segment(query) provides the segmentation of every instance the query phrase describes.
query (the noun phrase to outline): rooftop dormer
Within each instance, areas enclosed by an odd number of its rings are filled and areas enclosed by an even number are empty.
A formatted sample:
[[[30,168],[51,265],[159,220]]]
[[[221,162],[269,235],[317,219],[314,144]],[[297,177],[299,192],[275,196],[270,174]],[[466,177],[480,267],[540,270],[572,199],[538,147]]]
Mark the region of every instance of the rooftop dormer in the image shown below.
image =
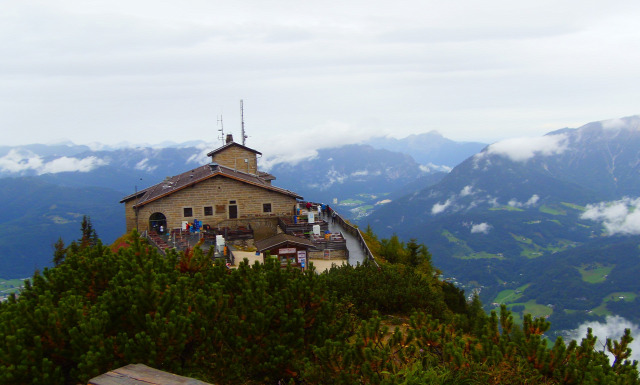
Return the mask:
[[[254,175],[258,175],[257,160],[257,156],[262,154],[257,151],[240,144],[234,142],[231,134],[228,134],[226,140],[226,144],[219,148],[208,153],[207,156],[211,156],[211,161],[220,165],[228,167],[238,171],[245,172]]]

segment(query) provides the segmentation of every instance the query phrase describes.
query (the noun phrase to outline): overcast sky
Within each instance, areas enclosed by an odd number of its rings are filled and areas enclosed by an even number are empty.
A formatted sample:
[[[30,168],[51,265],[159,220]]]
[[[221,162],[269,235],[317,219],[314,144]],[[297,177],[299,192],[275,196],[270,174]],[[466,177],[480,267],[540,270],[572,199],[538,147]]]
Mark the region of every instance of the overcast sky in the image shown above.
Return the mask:
[[[225,131],[233,133],[240,142],[240,102],[243,98],[247,145],[267,153],[269,146],[320,146],[352,142],[374,135],[404,136],[434,130],[453,140],[492,142],[520,136],[537,136],[562,127],[577,127],[588,122],[638,114],[640,81],[640,1],[493,1],[431,1],[427,0],[383,1],[232,1],[192,0],[175,1],[3,0],[0,13],[0,144],[52,143],[68,139],[76,143],[159,143],[165,141],[216,140],[219,116],[223,117]]]

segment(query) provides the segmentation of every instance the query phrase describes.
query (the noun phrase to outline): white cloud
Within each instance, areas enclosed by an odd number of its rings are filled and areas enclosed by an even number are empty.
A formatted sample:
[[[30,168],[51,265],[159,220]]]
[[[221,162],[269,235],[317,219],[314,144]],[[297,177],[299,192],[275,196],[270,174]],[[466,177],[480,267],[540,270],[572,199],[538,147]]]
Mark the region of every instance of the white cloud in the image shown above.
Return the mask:
[[[199,143],[195,146],[199,151],[191,156],[187,159],[186,164],[194,163],[200,165],[206,164],[210,162],[211,158],[206,155],[211,151],[211,149],[217,148],[223,144],[218,142],[216,143],[212,143],[202,142],[204,143]]]
[[[526,207],[526,208],[534,206],[538,202],[540,198],[537,194],[533,194],[527,201],[523,203],[514,198],[509,201],[508,204],[509,206],[521,208],[519,207]]]
[[[275,165],[281,163],[288,163],[294,165],[302,161],[309,161],[317,158],[318,152],[314,149],[305,150],[301,150],[293,151],[289,153],[276,153],[270,156],[261,158],[259,160],[259,166],[260,170],[268,172]],[[328,159],[328,161],[332,161],[334,159]]]
[[[87,172],[104,165],[108,164],[108,161],[92,156],[81,159],[63,156],[45,163],[43,158],[29,151],[12,149],[9,153],[0,159],[0,172],[20,174],[33,172],[39,175],[48,173],[71,172]]]
[[[351,173],[351,176],[365,176],[369,175],[369,171],[367,170],[358,170]]]
[[[0,159],[0,171],[10,173],[21,173],[25,171],[40,169],[43,165],[42,158],[32,152],[14,149],[11,149],[9,153]]]
[[[346,123],[331,121],[310,128],[302,127],[295,130],[276,131],[279,133],[262,138],[260,147],[269,149],[269,154],[261,159],[261,166],[268,170],[275,164],[283,162],[296,164],[295,163],[312,158],[318,155],[316,149],[325,148],[330,148],[344,145],[357,143],[372,136],[373,133],[363,128],[354,127]]]
[[[429,173],[430,172],[442,172],[449,173],[452,169],[451,167],[444,165],[436,165],[432,163],[430,163],[426,165],[420,165],[419,167],[421,171]]]
[[[607,338],[619,341],[623,334],[625,329],[630,329],[631,335],[635,338],[630,345],[632,351],[631,360],[640,360],[640,339],[637,337],[640,336],[640,328],[636,325],[622,317],[618,316],[607,316],[604,323],[594,321],[585,323],[574,330],[567,331],[567,338],[576,340],[579,343],[587,334],[587,329],[591,328],[594,335],[598,337],[598,342],[597,347],[604,351],[603,345]],[[609,354],[611,362],[611,356]]]
[[[586,211],[582,213],[581,218],[602,223],[609,235],[619,234],[628,235],[636,235],[640,234],[640,198],[633,199],[626,197],[620,200],[611,202],[603,202],[587,205]]]
[[[460,197],[464,197],[472,194],[473,186],[469,185],[466,185],[460,192]]]
[[[618,118],[617,119],[613,119],[607,120],[602,122],[602,127],[606,129],[613,129],[615,130],[627,127],[627,123],[623,120]]]
[[[347,175],[343,174],[336,170],[332,168],[327,172],[324,185],[326,187],[330,186],[334,184],[342,184],[347,179]]]
[[[38,170],[38,174],[69,172],[88,172],[98,167],[109,164],[108,162],[93,156],[81,159],[65,157],[58,158],[44,164],[42,168]]]
[[[148,165],[149,158],[145,158],[144,159],[140,161],[135,165],[135,169],[147,172],[151,172],[156,169],[157,169],[158,166],[152,166]]]
[[[438,214],[444,211],[453,203],[452,199],[447,199],[445,203],[442,204],[438,202],[439,203],[434,204],[430,212],[434,215]]]
[[[540,199],[538,195],[536,194],[535,194],[530,197],[530,198],[525,204],[525,206],[529,207],[530,206],[534,206],[539,200]]]
[[[493,154],[507,157],[514,161],[523,162],[528,160],[537,155],[548,156],[560,154],[567,149],[567,136],[565,134],[549,135],[540,137],[526,138],[516,138],[504,140],[493,144],[488,147],[486,151],[475,156],[481,157],[485,154]]]
[[[470,231],[472,234],[477,233],[488,234],[492,227],[491,225],[485,222],[478,224],[473,224]]]

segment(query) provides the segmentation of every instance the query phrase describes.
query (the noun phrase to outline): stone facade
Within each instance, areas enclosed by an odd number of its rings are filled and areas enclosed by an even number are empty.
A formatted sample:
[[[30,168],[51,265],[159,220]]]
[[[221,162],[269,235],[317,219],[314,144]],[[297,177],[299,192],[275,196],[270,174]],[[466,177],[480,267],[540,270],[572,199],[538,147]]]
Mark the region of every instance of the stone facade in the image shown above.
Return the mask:
[[[162,213],[166,219],[167,230],[181,227],[184,221],[192,222],[197,219],[213,227],[219,222],[229,219],[235,207],[237,211],[237,218],[266,217],[272,217],[282,215],[293,215],[297,199],[294,197],[222,176],[216,176],[166,196],[143,205],[138,210],[138,220],[134,208],[136,201],[132,199],[125,202],[127,233],[137,227],[139,232],[149,230],[149,219],[153,213]],[[192,216],[185,216],[185,209],[191,208]],[[208,210],[209,215],[205,215],[205,207]]]
[[[231,145],[223,151],[212,154],[212,162],[231,168],[235,170],[255,175],[258,173],[257,160],[256,153],[249,150],[238,145]]]

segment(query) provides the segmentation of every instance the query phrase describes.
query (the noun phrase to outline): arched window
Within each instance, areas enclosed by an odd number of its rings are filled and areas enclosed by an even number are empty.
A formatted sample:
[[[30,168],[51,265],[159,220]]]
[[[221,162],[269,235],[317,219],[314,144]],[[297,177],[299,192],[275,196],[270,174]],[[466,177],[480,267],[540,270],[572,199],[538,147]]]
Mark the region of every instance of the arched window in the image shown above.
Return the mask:
[[[158,233],[163,233],[167,231],[167,224],[165,215],[159,212],[156,212],[151,215],[149,219],[149,228],[154,231]]]

